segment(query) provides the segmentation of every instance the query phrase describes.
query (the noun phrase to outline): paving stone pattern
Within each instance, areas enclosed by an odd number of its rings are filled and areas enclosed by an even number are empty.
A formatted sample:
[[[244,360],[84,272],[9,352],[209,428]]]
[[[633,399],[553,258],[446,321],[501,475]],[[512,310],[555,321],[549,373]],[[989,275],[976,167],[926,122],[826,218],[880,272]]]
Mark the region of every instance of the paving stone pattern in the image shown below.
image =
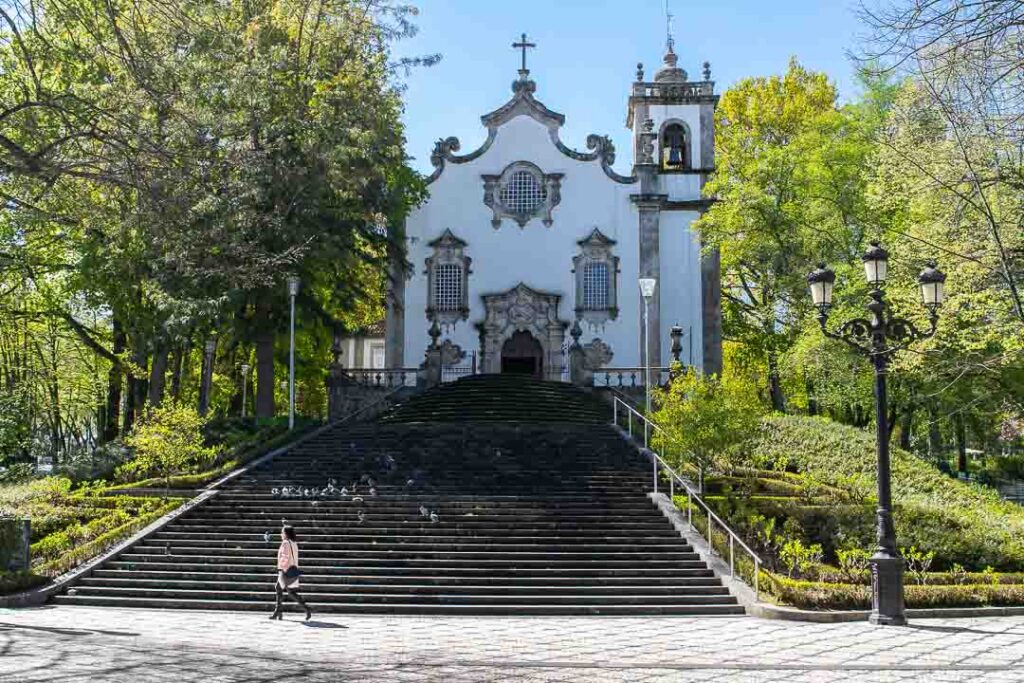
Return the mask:
[[[55,603],[80,605],[265,610],[273,599],[273,575],[282,519],[295,526],[299,535],[303,593],[315,612],[447,614],[742,614],[742,608],[686,540],[680,536],[646,496],[650,473],[640,454],[610,427],[607,405],[575,388],[564,384],[498,376],[469,378],[440,388],[390,414],[382,424],[337,427],[238,479],[232,486],[94,572]]]
[[[748,617],[402,617],[339,615],[319,617],[307,624],[290,615],[284,622],[270,622],[262,614],[75,607],[47,607],[27,610],[0,610],[0,682],[19,683],[90,681],[130,682],[171,681],[175,683],[297,680],[318,682],[399,682],[441,681],[445,683],[582,681],[598,683],[628,681],[752,683],[773,682],[1024,682],[1024,618],[1011,617],[967,620],[921,620],[905,628],[878,628],[865,623],[819,624],[762,620]]]

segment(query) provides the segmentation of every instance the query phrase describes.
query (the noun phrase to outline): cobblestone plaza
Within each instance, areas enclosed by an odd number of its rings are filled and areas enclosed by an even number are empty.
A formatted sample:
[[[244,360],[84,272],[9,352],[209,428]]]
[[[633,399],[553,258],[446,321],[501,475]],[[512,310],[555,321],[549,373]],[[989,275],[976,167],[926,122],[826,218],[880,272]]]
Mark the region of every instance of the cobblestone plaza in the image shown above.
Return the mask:
[[[749,682],[860,681],[995,682],[1024,681],[1024,617],[918,621],[905,628],[878,628],[864,623],[816,624],[737,617],[664,618],[554,617],[535,618],[318,616],[306,624],[291,612],[283,622],[269,622],[264,615],[249,613],[136,610],[60,606],[23,610],[0,610],[0,682],[87,681],[259,682],[280,680],[385,682],[442,681],[449,683],[496,681],[681,681]]]

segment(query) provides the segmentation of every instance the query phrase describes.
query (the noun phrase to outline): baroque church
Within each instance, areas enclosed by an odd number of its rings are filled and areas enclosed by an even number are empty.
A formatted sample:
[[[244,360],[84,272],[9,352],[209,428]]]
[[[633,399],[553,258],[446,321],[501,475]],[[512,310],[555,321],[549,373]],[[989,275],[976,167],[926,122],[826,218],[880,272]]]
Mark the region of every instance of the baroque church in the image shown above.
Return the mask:
[[[582,152],[560,139],[565,116],[544,106],[526,63],[526,35],[513,46],[522,50],[522,65],[507,103],[480,118],[488,136],[480,148],[463,154],[457,137],[440,139],[433,150],[428,200],[406,219],[407,265],[395,274],[389,294],[383,354],[387,368],[420,367],[428,349],[441,347],[443,364],[482,373],[521,373],[552,380],[568,380],[571,349],[586,363],[587,376],[614,368],[640,368],[645,363],[645,302],[638,282],[652,277],[657,283],[646,304],[651,366],[666,367],[676,354],[682,362],[714,373],[721,369],[720,273],[717,253],[703,253],[692,224],[710,204],[701,191],[714,166],[714,111],[718,99],[707,62],[700,80],[690,80],[669,42],[663,65],[648,81],[640,64],[628,98],[625,121],[633,139],[631,175],[622,175],[613,170],[617,152],[608,136],[590,134]],[[677,353],[669,347],[672,332]]]

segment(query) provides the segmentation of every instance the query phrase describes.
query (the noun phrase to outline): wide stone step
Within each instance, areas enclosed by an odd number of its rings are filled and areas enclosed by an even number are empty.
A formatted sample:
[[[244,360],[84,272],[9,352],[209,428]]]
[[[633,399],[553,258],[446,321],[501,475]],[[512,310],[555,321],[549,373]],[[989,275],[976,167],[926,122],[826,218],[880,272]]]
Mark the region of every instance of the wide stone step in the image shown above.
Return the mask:
[[[458,564],[440,566],[436,563],[428,563],[417,566],[386,564],[369,565],[363,563],[356,565],[316,567],[315,572],[316,577],[365,575],[373,576],[412,577],[435,576],[478,581],[479,577],[502,578],[573,578],[583,581],[596,578],[627,578],[631,580],[668,579],[680,577],[713,577],[713,572],[703,563],[691,563],[688,567],[675,563],[666,567],[638,566],[634,564],[612,567],[598,563],[577,567],[535,565],[531,566],[489,566]],[[116,571],[137,572],[158,571],[176,573],[257,573],[272,576],[276,571],[275,566],[262,562],[244,562],[236,560],[232,562],[203,564],[168,561],[155,561],[143,563],[115,560],[105,564],[105,568]]]
[[[469,566],[478,567],[527,568],[547,567],[560,569],[581,568],[631,568],[641,564],[647,568],[704,568],[705,564],[698,559],[662,558],[653,559],[635,556],[615,558],[591,555],[575,558],[562,554],[550,557],[520,557],[498,554],[465,553],[458,556],[429,557],[415,553],[408,553],[401,557],[398,553],[388,553],[387,556],[361,556],[329,559],[302,557],[303,570],[312,575],[322,568],[338,566],[341,560],[347,560],[346,564],[355,564],[360,566],[456,568]],[[251,557],[241,553],[237,555],[223,554],[216,555],[199,553],[191,555],[174,552],[170,555],[137,552],[133,551],[122,555],[116,566],[139,566],[144,564],[173,562],[175,566],[182,566],[186,557],[191,565],[211,565],[228,564],[259,568],[274,567],[274,558]]]
[[[316,601],[321,594],[374,594],[394,595],[396,591],[416,595],[535,595],[567,597],[576,595],[620,597],[642,595],[673,596],[717,596],[728,595],[728,590],[720,585],[589,585],[483,584],[402,584],[397,589],[395,584],[364,582],[342,582],[304,578],[301,583],[302,594],[307,600]],[[273,596],[274,576],[264,576],[257,579],[245,580],[235,577],[212,580],[178,579],[104,578],[92,577],[81,580],[79,593],[104,594],[109,589],[162,590],[188,590],[216,592],[226,596],[238,592],[254,592]]]
[[[535,554],[540,553],[604,554],[609,553],[693,553],[693,547],[681,542],[676,543],[646,544],[597,542],[581,543],[548,542],[544,543],[517,543],[504,540],[467,540],[444,542],[433,539],[417,539],[409,541],[395,541],[375,540],[362,542],[344,541],[313,541],[305,539],[300,557],[330,556],[334,555],[346,557],[364,552],[382,553],[403,552],[407,551],[419,553],[490,552]],[[191,550],[201,551],[207,549],[242,551],[256,550],[263,554],[277,553],[278,543],[259,540],[198,539],[194,538],[173,540],[162,536],[138,548],[150,549],[169,548],[172,553],[178,553],[183,547],[187,547],[184,553],[189,555]]]
[[[303,545],[327,543],[366,544],[382,543],[397,544],[418,544],[429,543],[452,544],[536,544],[543,545],[558,544],[577,545],[593,543],[609,543],[615,545],[683,545],[690,547],[678,534],[664,533],[660,535],[637,536],[621,535],[616,536],[596,534],[548,535],[522,535],[511,529],[506,535],[469,533],[458,535],[425,533],[434,529],[425,529],[419,534],[367,534],[355,532],[323,534],[306,532],[302,534]],[[174,525],[152,535],[155,544],[194,541],[217,542],[223,545],[241,541],[267,545],[262,533],[218,533],[201,527],[185,530]],[[270,543],[278,544],[277,533],[272,533]]]
[[[485,605],[477,604],[432,604],[342,603],[314,604],[316,613],[365,614],[466,615],[486,616],[541,615],[561,616],[582,615],[645,615],[734,616],[744,614],[744,609],[737,604],[671,605],[637,604],[595,605],[539,605],[522,602],[518,604]],[[215,599],[182,599],[94,596],[74,596],[60,595],[53,598],[53,603],[70,605],[209,610],[252,611],[270,612],[271,607],[267,602]],[[299,614],[301,609],[289,603],[285,608],[287,614]]]
[[[420,549],[390,548],[303,549],[300,553],[301,564],[336,563],[352,560],[400,559],[463,560],[543,561],[578,560],[599,561],[603,560],[647,562],[654,561],[688,561],[700,559],[693,551],[669,550],[637,550],[629,549],[617,550],[598,547],[592,549],[558,548],[551,550],[508,550],[498,545],[487,549],[453,550],[442,549],[435,546]],[[169,556],[175,557],[196,556],[202,558],[243,556],[256,559],[264,558],[277,559],[277,547],[209,547],[193,545],[159,546],[144,542],[132,548],[132,552],[126,556],[136,555]]]
[[[721,581],[709,570],[683,570],[672,576],[658,576],[653,574],[584,576],[577,574],[569,576],[508,573],[504,576],[486,575],[433,575],[425,572],[418,575],[364,574],[326,574],[319,571],[315,578],[317,585],[334,584],[342,585],[461,586],[510,586],[579,588],[602,587],[623,587],[633,589],[639,586],[673,589],[696,586],[721,587]],[[276,574],[272,572],[162,571],[99,569],[81,581],[87,585],[115,584],[121,581],[148,581],[161,586],[176,582],[263,582],[275,580]]]

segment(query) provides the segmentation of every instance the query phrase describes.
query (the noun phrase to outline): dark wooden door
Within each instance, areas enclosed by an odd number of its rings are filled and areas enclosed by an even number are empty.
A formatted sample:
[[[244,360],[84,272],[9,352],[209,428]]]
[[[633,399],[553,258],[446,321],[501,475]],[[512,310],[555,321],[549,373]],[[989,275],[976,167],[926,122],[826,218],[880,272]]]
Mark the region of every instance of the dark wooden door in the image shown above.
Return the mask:
[[[520,331],[515,333],[503,344],[501,360],[501,373],[530,375],[539,378],[543,376],[543,349],[539,341],[530,333],[526,331]]]

